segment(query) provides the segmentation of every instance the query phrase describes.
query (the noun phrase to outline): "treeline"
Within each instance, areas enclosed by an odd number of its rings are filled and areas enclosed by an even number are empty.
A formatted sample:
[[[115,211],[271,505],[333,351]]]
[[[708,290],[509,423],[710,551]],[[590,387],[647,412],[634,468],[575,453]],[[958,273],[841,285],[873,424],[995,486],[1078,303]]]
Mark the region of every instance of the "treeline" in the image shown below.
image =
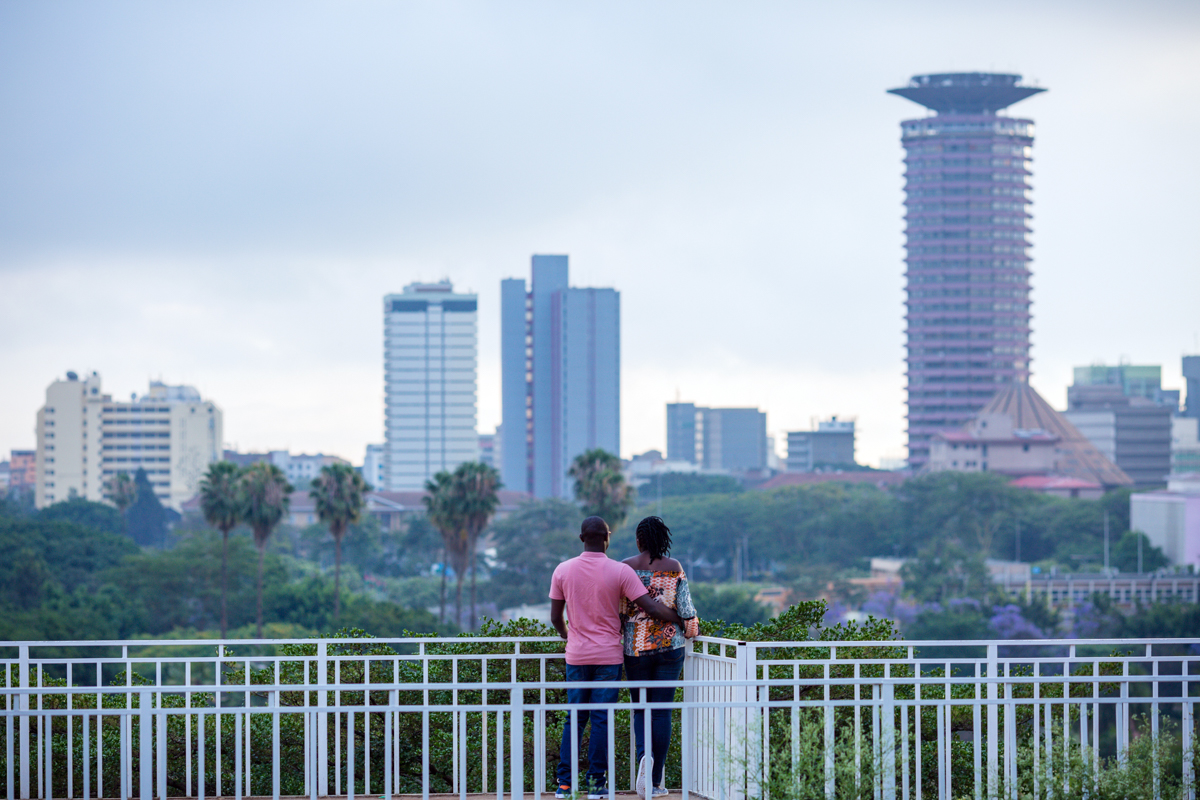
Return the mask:
[[[171,549],[142,548],[124,532],[120,514],[110,506],[74,499],[34,512],[0,503],[0,640],[118,639],[220,630],[221,536],[205,528],[176,528],[177,545]],[[451,625],[439,626],[433,614],[358,592],[343,592],[340,622],[334,623],[334,581],[310,562],[287,555],[287,541],[263,552],[263,620],[274,633],[303,636],[327,632],[341,625],[369,630],[381,636],[398,636],[406,630],[426,632],[455,630]],[[236,528],[228,540],[228,627],[240,636],[253,635],[256,612],[256,581],[258,555],[248,532]]]

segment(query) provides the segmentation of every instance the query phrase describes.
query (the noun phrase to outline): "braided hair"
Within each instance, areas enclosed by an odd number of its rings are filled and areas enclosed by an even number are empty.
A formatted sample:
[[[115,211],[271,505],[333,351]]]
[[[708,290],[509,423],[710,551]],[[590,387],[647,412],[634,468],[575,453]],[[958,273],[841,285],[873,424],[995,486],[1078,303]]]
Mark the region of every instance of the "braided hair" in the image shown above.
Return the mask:
[[[659,516],[649,516],[640,521],[636,529],[636,539],[640,547],[648,553],[651,563],[655,560],[662,559],[669,555],[671,547],[671,537],[670,530]]]

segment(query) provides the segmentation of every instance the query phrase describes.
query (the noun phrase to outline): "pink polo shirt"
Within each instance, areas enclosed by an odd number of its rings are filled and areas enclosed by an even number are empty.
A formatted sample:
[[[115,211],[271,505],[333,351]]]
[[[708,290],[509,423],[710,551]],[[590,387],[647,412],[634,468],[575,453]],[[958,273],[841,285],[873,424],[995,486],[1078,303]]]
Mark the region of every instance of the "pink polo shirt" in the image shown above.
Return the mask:
[[[560,564],[553,573],[549,595],[551,600],[565,600],[568,623],[568,636],[566,648],[566,662],[573,665],[609,665],[623,663],[622,624],[619,615],[622,597],[634,601],[649,592],[632,568],[599,552],[585,552]]]

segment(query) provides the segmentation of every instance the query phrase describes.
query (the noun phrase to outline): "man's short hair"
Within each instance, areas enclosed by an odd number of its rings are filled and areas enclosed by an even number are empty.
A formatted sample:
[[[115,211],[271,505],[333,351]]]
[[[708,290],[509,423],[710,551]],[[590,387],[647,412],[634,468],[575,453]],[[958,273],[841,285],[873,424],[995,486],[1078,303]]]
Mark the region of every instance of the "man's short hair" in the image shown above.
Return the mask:
[[[581,527],[581,535],[586,543],[601,543],[609,534],[609,528],[605,520],[598,516],[590,516],[583,521]]]

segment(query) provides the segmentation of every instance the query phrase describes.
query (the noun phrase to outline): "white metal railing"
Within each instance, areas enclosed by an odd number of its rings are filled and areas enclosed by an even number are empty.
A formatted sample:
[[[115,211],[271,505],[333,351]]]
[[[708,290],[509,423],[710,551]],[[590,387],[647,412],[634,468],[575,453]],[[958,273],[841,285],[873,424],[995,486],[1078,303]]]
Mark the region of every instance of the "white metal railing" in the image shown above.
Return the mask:
[[[543,638],[0,643],[2,676],[2,794],[9,798],[195,797],[338,796],[450,793],[541,796],[553,790],[551,770],[563,721],[587,710],[608,711],[608,794],[633,787],[632,709],[674,708],[677,754],[668,765],[683,794],[730,800],[765,797],[783,780],[814,772],[830,798],[842,781],[870,781],[876,797],[1001,797],[1030,784],[1036,797],[1052,781],[1071,780],[1063,765],[1073,759],[1093,766],[1106,749],[1120,760],[1136,735],[1158,737],[1164,720],[1177,719],[1185,797],[1195,798],[1195,693],[1200,680],[1200,640],[764,643],[700,638],[689,648],[678,702],[566,706],[564,688],[598,685],[564,683],[560,640]],[[573,760],[572,785],[580,788],[580,761]],[[954,768],[969,766],[966,786]],[[643,714],[649,743],[650,713]]]

